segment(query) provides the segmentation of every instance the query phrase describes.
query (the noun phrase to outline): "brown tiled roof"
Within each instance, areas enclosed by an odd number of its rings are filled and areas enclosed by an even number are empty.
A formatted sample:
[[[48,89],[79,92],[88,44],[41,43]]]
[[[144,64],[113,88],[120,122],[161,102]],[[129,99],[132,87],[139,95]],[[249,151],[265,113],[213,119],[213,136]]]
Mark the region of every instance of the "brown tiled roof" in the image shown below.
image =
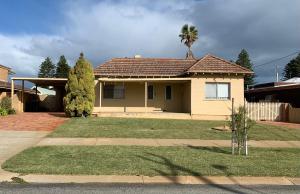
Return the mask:
[[[197,62],[191,67],[187,70],[187,72],[192,73],[235,73],[250,74],[254,73],[252,71],[248,69],[236,64],[223,59],[209,54],[207,54]]]
[[[187,69],[194,64],[197,60],[175,59],[170,59],[148,58],[115,58],[97,67],[94,71],[95,75],[108,76],[177,76],[182,75],[185,71]]]
[[[195,59],[172,59],[150,58],[115,58],[102,64],[95,68],[94,72],[96,76],[155,76],[181,76],[187,73],[239,73],[248,74],[253,72],[236,64],[232,63],[220,58],[211,55],[207,55],[202,58],[197,60]]]
[[[0,64],[0,68],[2,68],[6,69],[11,70],[11,68],[5,66]]]
[[[11,90],[11,83],[9,82],[0,81],[0,89]],[[14,90],[18,91],[22,91],[22,86],[18,85],[15,84],[14,86]],[[35,93],[35,91],[28,88],[24,87],[24,92],[29,93]]]

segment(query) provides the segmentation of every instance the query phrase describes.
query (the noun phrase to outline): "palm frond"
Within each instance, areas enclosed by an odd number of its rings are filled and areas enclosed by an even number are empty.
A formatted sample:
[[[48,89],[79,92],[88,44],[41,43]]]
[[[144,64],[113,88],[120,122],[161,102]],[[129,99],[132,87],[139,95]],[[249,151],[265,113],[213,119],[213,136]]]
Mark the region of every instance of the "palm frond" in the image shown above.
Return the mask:
[[[194,26],[188,26],[188,24],[187,24],[183,25],[183,26],[181,30],[181,34],[180,32],[179,37],[181,38],[181,42],[183,42],[190,50],[190,48],[194,42],[198,39],[198,31],[196,27]]]

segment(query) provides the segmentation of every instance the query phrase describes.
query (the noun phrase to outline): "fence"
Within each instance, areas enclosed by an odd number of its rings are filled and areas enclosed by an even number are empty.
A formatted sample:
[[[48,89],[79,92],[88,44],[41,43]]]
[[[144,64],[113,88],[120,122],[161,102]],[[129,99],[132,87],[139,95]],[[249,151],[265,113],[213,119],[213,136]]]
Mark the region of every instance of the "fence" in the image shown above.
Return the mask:
[[[289,121],[289,104],[285,103],[271,102],[246,102],[245,106],[246,106],[247,113],[249,118],[256,121],[260,120],[275,121]]]
[[[293,108],[293,107],[289,105],[289,122],[296,123],[300,123],[300,108]]]

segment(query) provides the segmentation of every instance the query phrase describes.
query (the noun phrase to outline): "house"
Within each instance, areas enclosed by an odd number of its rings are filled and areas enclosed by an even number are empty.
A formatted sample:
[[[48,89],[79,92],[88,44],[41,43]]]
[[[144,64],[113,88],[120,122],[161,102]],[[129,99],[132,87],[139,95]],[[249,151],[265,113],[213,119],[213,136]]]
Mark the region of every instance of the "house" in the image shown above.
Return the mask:
[[[292,107],[296,108],[300,108],[300,78],[294,78],[283,81],[277,82],[272,82],[268,83],[258,84],[251,88],[245,91],[245,94],[247,101],[252,102],[262,102],[260,101],[269,102],[282,102],[291,104]]]
[[[132,58],[114,58],[98,66],[94,69],[95,81],[95,101],[93,113],[104,116],[105,114],[114,115],[123,114],[140,115],[156,113],[160,116],[173,115],[163,113],[186,113],[177,115],[188,115],[188,118],[201,119],[213,119],[218,120],[227,119],[231,112],[232,103],[231,99],[234,99],[234,105],[237,107],[244,104],[244,77],[254,72],[228,61],[210,54],[208,54],[199,59],[148,58],[144,58],[140,56],[136,56]],[[12,77],[12,86],[17,81],[28,81],[32,83],[37,87],[53,86],[55,88],[57,105],[60,111],[63,109],[62,98],[65,92],[64,87],[67,81],[65,78],[34,78]]]
[[[63,106],[62,99],[58,97],[57,98],[57,93],[59,94],[59,91],[57,92],[57,88],[52,87],[48,87],[51,89],[44,88],[46,87],[32,86],[31,89],[35,91],[36,91],[38,103],[38,111],[56,112],[63,111]]]
[[[51,95],[55,96],[56,95],[56,91],[52,89],[48,89],[46,88],[36,86],[32,86],[31,89],[32,90],[36,91],[38,95]]]
[[[95,77],[95,87],[96,95],[94,113],[117,112],[131,112],[140,113],[145,112],[149,113],[158,112],[187,113],[197,119],[226,119],[231,113],[231,99],[234,98],[235,106],[244,105],[244,76],[254,73],[250,70],[228,61],[210,54],[198,59],[142,58],[140,55],[133,58],[114,58],[96,67],[94,71]]]
[[[35,92],[27,88],[23,87],[19,85],[15,85],[13,89],[14,91],[14,100],[15,104],[14,108],[19,112],[24,109],[24,107],[27,101],[32,98],[32,94]],[[13,74],[11,68],[5,66],[0,64],[0,100],[6,96],[11,97],[11,83],[9,82],[8,81],[9,74]]]

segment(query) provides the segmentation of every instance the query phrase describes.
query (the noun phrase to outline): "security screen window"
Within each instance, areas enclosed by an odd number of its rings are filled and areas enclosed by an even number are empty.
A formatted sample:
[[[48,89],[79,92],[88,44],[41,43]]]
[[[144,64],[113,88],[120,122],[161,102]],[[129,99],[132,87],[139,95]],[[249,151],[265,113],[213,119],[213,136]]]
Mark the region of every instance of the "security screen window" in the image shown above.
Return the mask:
[[[172,90],[170,85],[168,85],[167,87],[166,85],[165,92],[165,96],[166,100],[171,100],[172,96]]]
[[[148,95],[148,99],[150,100],[153,100],[154,98],[154,90],[153,85],[148,85],[148,93],[147,91]]]
[[[205,90],[205,98],[208,99],[226,100],[230,99],[230,84],[228,83],[206,83]]]
[[[124,99],[125,97],[125,89],[124,85],[106,84],[108,85],[104,85],[103,91],[104,89],[103,97],[106,99]]]

